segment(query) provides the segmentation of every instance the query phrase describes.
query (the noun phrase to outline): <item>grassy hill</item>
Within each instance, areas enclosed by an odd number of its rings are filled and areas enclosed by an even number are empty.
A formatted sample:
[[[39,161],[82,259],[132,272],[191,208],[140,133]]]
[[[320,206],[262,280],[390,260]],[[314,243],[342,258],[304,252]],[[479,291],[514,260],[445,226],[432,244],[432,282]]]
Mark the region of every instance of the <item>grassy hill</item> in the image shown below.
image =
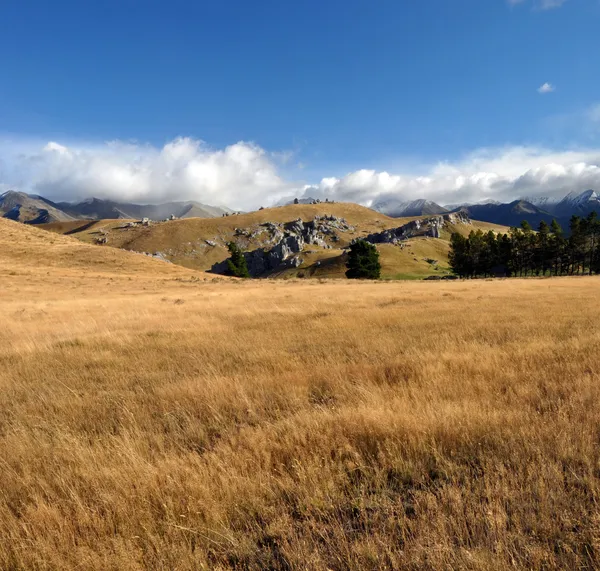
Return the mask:
[[[135,252],[129,252],[113,248],[102,248],[79,241],[71,237],[53,234],[41,229],[37,226],[27,225],[0,217],[0,275],[31,274],[45,274],[52,275],[63,274],[89,276],[102,274],[128,276],[139,276],[143,274],[162,277],[192,276],[192,272],[178,266],[153,259]]]
[[[128,220],[115,220],[60,222],[40,226],[45,229],[57,233],[70,235],[81,241],[92,244],[106,239],[106,245],[115,248],[152,253],[159,252],[174,263],[195,270],[205,271],[228,257],[227,243],[232,240],[240,242],[241,247],[247,250],[260,248],[263,244],[259,238],[240,238],[235,229],[255,231],[265,222],[284,223],[299,219],[308,222],[317,216],[332,215],[345,220],[356,229],[341,233],[337,241],[328,240],[330,249],[314,246],[307,247],[302,254],[303,263],[299,268],[287,269],[271,274],[276,277],[312,276],[319,277],[343,277],[345,270],[344,248],[355,238],[397,227],[422,217],[392,218],[354,203],[322,203],[290,205],[220,218],[189,218],[165,222],[155,222],[148,226],[130,226]],[[411,279],[447,272],[450,231],[469,232],[473,229],[504,231],[508,229],[492,224],[475,222],[471,225],[458,225],[445,230],[440,239],[416,238],[410,240],[404,249],[389,245],[379,245],[384,278]],[[437,260],[437,265],[426,260]]]

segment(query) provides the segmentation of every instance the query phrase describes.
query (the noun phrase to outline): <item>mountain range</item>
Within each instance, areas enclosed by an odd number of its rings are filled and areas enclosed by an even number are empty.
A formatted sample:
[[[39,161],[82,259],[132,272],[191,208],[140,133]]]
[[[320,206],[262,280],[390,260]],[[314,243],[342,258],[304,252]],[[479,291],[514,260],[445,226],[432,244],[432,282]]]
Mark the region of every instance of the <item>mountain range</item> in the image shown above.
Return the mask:
[[[53,222],[61,222],[80,219],[96,220],[101,219],[140,219],[146,217],[152,219],[164,219],[172,215],[178,218],[207,218],[218,217],[234,211],[224,207],[214,207],[191,201],[185,202],[171,202],[154,205],[143,205],[131,203],[123,203],[95,198],[76,203],[62,202],[55,202],[37,195],[30,195],[22,192],[8,191],[0,196],[0,216],[29,224],[39,224]]]
[[[419,199],[405,202],[391,199],[375,203],[371,208],[391,217],[415,217],[463,211],[472,219],[507,226],[519,226],[524,219],[535,229],[543,219],[547,224],[556,218],[566,231],[572,215],[585,216],[594,210],[600,214],[600,196],[594,189],[579,193],[570,193],[560,200],[545,197],[525,198],[506,203],[489,200],[483,202],[441,205],[428,199]],[[38,224],[85,219],[89,220],[112,219],[140,219],[145,217],[156,220],[165,219],[172,215],[178,218],[213,218],[234,212],[226,207],[215,207],[191,201],[144,205],[92,198],[78,203],[54,202],[41,196],[12,191],[0,195],[0,216],[30,224]],[[315,199],[301,199],[300,203],[313,203]]]
[[[600,195],[593,190],[587,190],[579,194],[570,193],[560,200],[543,197],[516,200],[509,203],[502,203],[492,200],[476,203],[470,203],[447,205],[443,206],[431,201],[423,199],[406,202],[390,200],[375,203],[372,208],[391,217],[406,217],[421,216],[433,214],[443,214],[449,212],[464,211],[473,219],[508,226],[519,226],[524,219],[535,229],[543,219],[549,224],[555,218],[567,231],[571,215],[585,216],[595,210],[600,216]]]

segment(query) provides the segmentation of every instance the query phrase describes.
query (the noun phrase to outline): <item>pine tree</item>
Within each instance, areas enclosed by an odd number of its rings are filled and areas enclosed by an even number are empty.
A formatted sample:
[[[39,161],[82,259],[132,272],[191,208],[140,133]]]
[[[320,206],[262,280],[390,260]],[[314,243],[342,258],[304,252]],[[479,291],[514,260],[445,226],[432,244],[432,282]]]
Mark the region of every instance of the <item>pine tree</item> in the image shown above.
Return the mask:
[[[514,273],[514,268],[512,248],[512,243],[510,237],[506,234],[496,236],[497,238],[498,265],[503,268],[506,276],[510,276]]]
[[[459,233],[454,232],[451,236],[450,245],[449,262],[453,273],[461,277],[468,277],[472,274],[471,265],[471,259],[469,249],[469,240]]]
[[[495,233],[491,230],[483,236],[484,248],[482,265],[484,276],[488,276],[498,271],[498,250]]]
[[[563,272],[562,267],[564,262],[565,254],[565,241],[562,228],[555,218],[551,224],[550,229],[551,233],[550,244],[550,256],[553,262],[554,268],[554,275],[556,276]]]
[[[483,277],[502,274],[509,276],[545,275],[562,275],[578,273],[600,274],[600,219],[595,211],[584,218],[573,216],[570,222],[570,237],[566,239],[560,224],[554,219],[550,226],[542,220],[536,233],[527,222],[523,222],[520,228],[512,227],[509,234],[495,235],[492,231],[485,234],[480,230],[470,232],[468,239],[456,233],[451,235],[449,261],[454,273],[462,277]]]
[[[536,247],[535,264],[536,276],[541,271],[544,277],[548,268],[550,254],[550,236],[549,238],[550,229],[547,223],[543,220],[539,223],[538,232],[536,236]]]
[[[522,249],[523,268],[526,276],[534,267],[536,238],[532,228],[528,221],[524,220],[521,223],[521,228],[523,232]]]
[[[227,264],[230,275],[241,278],[249,278],[250,276],[247,266],[246,260],[241,249],[233,242],[228,243],[228,247],[231,257],[227,260]]]
[[[570,220],[570,230],[571,234],[569,240],[570,274],[576,273],[579,274],[581,266],[582,256],[584,247],[585,237],[582,226],[582,222],[580,216],[573,215]]]
[[[585,231],[588,243],[586,248],[589,252],[589,275],[592,275],[593,271],[597,271],[597,254],[596,254],[598,238],[600,233],[600,222],[598,219],[597,213],[594,211],[589,214],[585,221]]]
[[[351,245],[348,260],[346,266],[348,268],[346,272],[346,277],[350,279],[380,279],[381,266],[379,260],[379,254],[375,246],[364,240],[358,240]]]
[[[510,229],[510,237],[512,245],[512,254],[513,266],[515,275],[522,277],[525,266],[527,253],[527,238],[521,229],[515,227]]]

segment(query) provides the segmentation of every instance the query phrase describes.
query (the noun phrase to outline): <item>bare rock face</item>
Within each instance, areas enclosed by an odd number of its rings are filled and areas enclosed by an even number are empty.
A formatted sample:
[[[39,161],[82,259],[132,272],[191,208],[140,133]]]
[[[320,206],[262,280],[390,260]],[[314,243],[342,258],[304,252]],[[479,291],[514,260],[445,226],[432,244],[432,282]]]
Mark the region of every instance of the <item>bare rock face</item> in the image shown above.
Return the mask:
[[[466,211],[461,211],[450,213],[445,214],[437,218],[442,218],[444,224],[458,225],[461,224],[471,225],[472,223]]]
[[[384,243],[399,244],[404,241],[417,236],[427,236],[439,239],[443,228],[448,225],[471,224],[469,217],[463,212],[457,212],[432,217],[420,220],[416,220],[396,228],[369,235],[363,239],[371,243],[376,244]]]
[[[254,238],[264,231],[268,232],[268,238],[264,247],[244,253],[250,275],[254,277],[258,277],[268,272],[289,267],[299,267],[302,263],[302,259],[299,255],[307,245],[314,245],[327,249],[331,248],[326,239],[328,237],[333,240],[338,239],[337,232],[343,232],[354,231],[354,227],[348,224],[345,219],[332,216],[316,216],[313,220],[308,222],[298,219],[284,224],[272,222],[263,223],[259,231],[235,228],[235,236],[242,238]],[[227,261],[225,260],[214,265],[210,270],[215,273],[225,273],[227,269]]]

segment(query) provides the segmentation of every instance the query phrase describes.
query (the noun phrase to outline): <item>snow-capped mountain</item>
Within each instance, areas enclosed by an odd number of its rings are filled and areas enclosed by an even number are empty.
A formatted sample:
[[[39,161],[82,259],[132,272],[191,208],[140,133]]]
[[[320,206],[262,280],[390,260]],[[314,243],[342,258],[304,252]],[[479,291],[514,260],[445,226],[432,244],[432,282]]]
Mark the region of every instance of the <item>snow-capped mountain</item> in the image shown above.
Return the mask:
[[[472,219],[510,226],[518,226],[524,220],[528,221],[535,229],[543,219],[549,225],[555,218],[566,230],[569,226],[569,219],[574,215],[583,217],[595,210],[600,216],[600,194],[593,190],[588,190],[581,193],[570,193],[561,200],[546,196],[515,200],[505,204],[489,198],[476,203],[458,203],[441,206],[434,202],[424,199],[407,202],[399,200],[389,199],[375,203],[372,208],[390,216],[399,217],[421,216],[459,210],[465,210]]]
[[[459,209],[465,207],[480,205],[499,205],[502,203],[493,199],[486,199],[476,202],[465,202],[463,203],[447,204],[443,207],[450,211]]]
[[[406,217],[419,216],[433,214],[440,214],[448,212],[447,209],[432,201],[421,199],[405,202],[399,200],[389,199],[390,200],[379,201],[372,205],[373,209],[392,217]]]
[[[600,197],[596,191],[590,189],[578,194],[571,192],[555,205],[553,212],[559,215],[568,215],[575,214],[579,215],[586,214],[594,210],[598,211],[600,214]]]
[[[538,197],[522,197],[521,200],[528,202],[545,211],[550,212],[553,210],[558,203],[560,199],[552,197],[544,196]]]

